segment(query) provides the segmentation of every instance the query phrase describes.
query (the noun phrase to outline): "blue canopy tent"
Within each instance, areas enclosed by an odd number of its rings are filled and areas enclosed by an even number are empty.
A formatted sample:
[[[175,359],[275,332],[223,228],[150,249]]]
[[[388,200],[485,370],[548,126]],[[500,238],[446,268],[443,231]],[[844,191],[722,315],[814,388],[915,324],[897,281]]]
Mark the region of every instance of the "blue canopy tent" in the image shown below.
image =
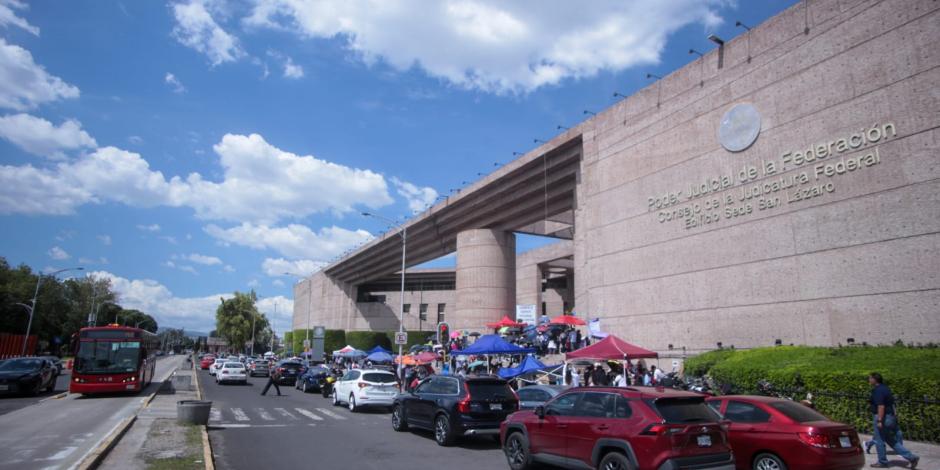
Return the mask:
[[[378,352],[373,352],[366,357],[366,360],[379,363],[392,362],[393,360],[393,356],[386,352],[380,351],[376,351]]]
[[[469,355],[488,355],[511,354],[521,354],[534,353],[536,349],[530,348],[523,348],[509,343],[503,339],[499,334],[482,335],[477,341],[465,349],[454,352],[454,354]]]
[[[390,351],[384,348],[380,345],[376,345],[376,346],[365,352],[370,355],[379,352],[388,354],[392,354],[392,351]]]
[[[517,367],[501,369],[497,372],[499,376],[505,379],[509,379],[535,371],[540,370],[546,367],[544,364],[533,356],[527,355],[521,364]]]

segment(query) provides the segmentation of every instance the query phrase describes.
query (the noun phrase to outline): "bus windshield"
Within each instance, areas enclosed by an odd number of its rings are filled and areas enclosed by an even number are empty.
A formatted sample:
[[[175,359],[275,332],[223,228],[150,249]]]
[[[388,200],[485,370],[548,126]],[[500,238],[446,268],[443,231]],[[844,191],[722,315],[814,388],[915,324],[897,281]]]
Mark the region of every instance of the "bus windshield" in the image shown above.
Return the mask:
[[[75,359],[75,369],[77,373],[90,374],[131,373],[137,372],[140,356],[140,341],[82,341]]]

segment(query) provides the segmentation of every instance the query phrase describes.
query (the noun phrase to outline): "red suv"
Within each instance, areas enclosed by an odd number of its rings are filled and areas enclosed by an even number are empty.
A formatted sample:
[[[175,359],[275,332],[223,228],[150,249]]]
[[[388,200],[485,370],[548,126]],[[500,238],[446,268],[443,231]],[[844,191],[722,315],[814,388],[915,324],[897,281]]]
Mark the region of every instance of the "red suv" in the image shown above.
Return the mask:
[[[841,470],[853,470],[862,468],[865,464],[857,433],[853,427],[830,420],[816,411],[802,404],[781,398],[754,396],[723,396],[708,398],[707,404],[730,421],[729,439],[737,458],[737,469],[742,470],[772,470],[793,469],[820,470],[824,469]]]
[[[215,360],[215,356],[211,355],[204,355],[200,362],[200,367],[202,370],[206,370],[213,364]]]
[[[523,470],[538,462],[569,468],[594,468],[608,470],[672,470],[685,469],[734,470],[734,460],[725,430],[719,422],[719,416],[706,406],[702,395],[668,389],[646,387],[624,388],[591,387],[570,389],[534,410],[514,413],[501,424],[500,436],[510,467],[514,470]]]

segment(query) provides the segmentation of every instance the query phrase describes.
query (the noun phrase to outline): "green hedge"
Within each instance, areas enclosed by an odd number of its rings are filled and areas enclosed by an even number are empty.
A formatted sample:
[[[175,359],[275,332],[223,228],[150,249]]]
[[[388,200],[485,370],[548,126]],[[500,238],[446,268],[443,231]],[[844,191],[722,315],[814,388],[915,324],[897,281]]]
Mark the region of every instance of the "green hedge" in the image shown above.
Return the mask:
[[[757,382],[767,380],[780,389],[803,389],[814,393],[814,403],[820,411],[833,419],[851,424],[865,432],[871,432],[871,419],[868,415],[865,397],[871,392],[866,377],[876,371],[881,373],[899,401],[898,412],[907,438],[940,442],[940,404],[924,405],[923,400],[940,401],[940,348],[922,348],[895,346],[827,348],[817,347],[782,346],[741,351],[726,350],[710,352],[688,359],[685,366],[687,375],[710,375],[719,390],[722,384],[730,384],[736,393],[757,393]]]
[[[346,332],[342,329],[325,329],[324,348],[324,353],[329,355],[334,351],[345,347],[347,344]]]
[[[290,349],[286,346],[291,345],[292,345],[293,337],[293,332],[289,331],[288,331],[284,333],[283,342],[284,348],[285,350]]]
[[[346,333],[346,339],[348,344],[360,350],[367,351],[378,345],[386,349],[391,350],[393,339],[389,337],[387,333],[383,332],[363,331],[352,331]]]

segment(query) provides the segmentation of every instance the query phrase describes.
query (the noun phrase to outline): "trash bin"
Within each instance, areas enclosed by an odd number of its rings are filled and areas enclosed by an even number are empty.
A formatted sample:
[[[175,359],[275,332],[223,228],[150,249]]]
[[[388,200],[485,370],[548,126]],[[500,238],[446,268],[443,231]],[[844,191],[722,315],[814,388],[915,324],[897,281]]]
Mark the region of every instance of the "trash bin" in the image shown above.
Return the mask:
[[[199,400],[182,400],[177,402],[177,421],[184,424],[207,425],[208,423],[212,402]]]

